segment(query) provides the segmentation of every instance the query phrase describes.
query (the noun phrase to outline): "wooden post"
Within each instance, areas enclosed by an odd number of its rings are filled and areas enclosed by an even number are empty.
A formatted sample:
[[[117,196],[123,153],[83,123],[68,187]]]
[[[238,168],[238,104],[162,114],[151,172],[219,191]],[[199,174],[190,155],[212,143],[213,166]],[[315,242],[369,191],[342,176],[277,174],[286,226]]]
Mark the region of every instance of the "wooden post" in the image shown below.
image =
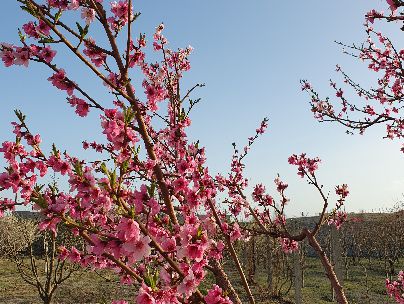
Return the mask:
[[[330,228],[331,228],[331,258],[335,273],[339,282],[342,287],[343,285],[343,267],[342,252],[342,248],[339,235],[339,231],[337,230],[335,226],[332,225]],[[333,300],[335,300],[335,296],[333,291]]]
[[[298,252],[297,250],[293,255],[293,259],[294,279],[295,301],[296,304],[302,304],[302,271],[300,261],[300,248]]]
[[[266,237],[267,243],[267,247],[266,264],[267,278],[267,282],[269,294],[271,294],[272,296],[273,290],[273,258],[272,254],[273,246],[272,247],[273,239],[269,236]]]

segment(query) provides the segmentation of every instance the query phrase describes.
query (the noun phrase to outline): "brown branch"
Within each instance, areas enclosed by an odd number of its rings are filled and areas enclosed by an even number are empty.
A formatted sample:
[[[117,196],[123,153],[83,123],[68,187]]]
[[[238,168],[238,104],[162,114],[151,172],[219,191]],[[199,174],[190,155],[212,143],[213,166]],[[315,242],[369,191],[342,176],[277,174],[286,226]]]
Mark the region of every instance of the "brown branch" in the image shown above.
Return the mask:
[[[234,248],[232,244],[229,236],[224,232],[222,224],[218,214],[212,200],[209,199],[208,202],[210,208],[214,216],[215,220],[217,224],[220,228],[222,232],[225,237],[225,240],[227,244],[228,249],[237,269],[238,272],[244,288],[248,296],[250,304],[254,304],[255,300],[253,296],[241,265]]]
[[[144,142],[148,156],[156,162],[157,158],[154,152],[153,145],[150,139],[139,105],[139,100],[135,97],[131,84],[129,82],[126,86],[126,90],[129,96],[130,97],[124,96],[131,104],[135,111],[135,117],[139,127],[139,132]],[[113,57],[114,57],[120,72],[121,76],[125,76],[125,70],[114,35],[112,33],[108,24],[105,11],[103,9],[101,4],[92,2],[94,10],[96,10],[99,15],[100,20],[108,37],[110,43],[113,51]],[[167,186],[164,181],[164,176],[162,170],[158,164],[155,164],[154,170],[160,190],[161,190],[164,202],[169,216],[174,225],[178,225],[178,221],[174,209]],[[128,81],[125,77],[124,82]]]
[[[315,237],[308,229],[304,229],[304,232],[307,237],[309,243],[319,256],[325,270],[330,281],[338,302],[340,304],[348,304],[347,300],[342,287],[339,282],[337,277],[331,264],[325,253],[318,242]]]
[[[115,89],[115,85],[109,80],[94,66],[72,45],[56,27],[55,25],[46,18],[42,12],[42,7],[38,5],[35,1],[31,0],[27,0],[32,4],[38,9],[39,18],[49,26],[52,30],[69,49],[87,66],[100,78],[106,83],[110,86]],[[129,100],[130,98],[123,92],[119,92],[123,97]]]

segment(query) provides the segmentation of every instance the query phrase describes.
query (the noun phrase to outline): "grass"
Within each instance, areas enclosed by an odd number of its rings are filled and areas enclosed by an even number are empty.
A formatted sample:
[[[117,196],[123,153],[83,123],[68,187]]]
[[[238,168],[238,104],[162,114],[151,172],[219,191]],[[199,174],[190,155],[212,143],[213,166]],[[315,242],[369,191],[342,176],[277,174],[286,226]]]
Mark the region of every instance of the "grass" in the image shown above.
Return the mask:
[[[383,264],[373,260],[369,264],[369,261],[362,259],[361,265],[349,266],[349,278],[344,278],[343,285],[347,298],[350,304],[390,304],[397,303],[386,295],[385,283],[386,274],[384,270]],[[308,258],[305,270],[305,283],[302,291],[303,303],[309,303],[322,304],[335,303],[332,298],[332,293],[331,286],[322,268],[318,259],[314,258]],[[294,291],[292,287],[289,294],[283,298],[294,303]],[[404,260],[402,260],[396,269],[404,269]]]
[[[129,286],[121,285],[113,274],[105,271],[101,275],[112,280],[111,282],[91,271],[81,271],[73,274],[71,278],[58,288],[53,303],[74,304],[110,303],[114,299],[125,299],[133,301],[135,290]],[[344,288],[350,304],[391,304],[396,303],[387,297],[384,286],[385,274],[382,264],[373,260],[371,264],[366,260],[361,260],[364,267],[358,265],[350,267],[349,278],[344,280]],[[13,263],[0,259],[0,303],[9,304],[26,304],[41,303],[35,287],[26,284],[19,276]],[[318,259],[314,258],[308,258],[305,273],[305,285],[302,291],[304,303],[324,304],[333,303],[330,284],[322,269]],[[281,299],[268,300],[266,278],[263,267],[258,265],[257,269],[262,271],[256,274],[255,279],[257,283],[252,285],[252,290],[260,304],[283,303],[294,303],[294,292],[292,287],[289,293]],[[247,303],[243,290],[234,270],[230,269],[230,277],[236,288],[240,293],[243,303]],[[404,260],[395,268],[404,269]],[[206,290],[208,285],[206,281],[201,287],[202,291]],[[214,280],[208,277],[209,284]],[[367,284],[365,274],[365,266],[367,273]]]
[[[129,286],[121,285],[114,275],[106,271],[102,273],[103,277],[92,271],[80,271],[72,274],[71,278],[60,285],[56,292],[53,303],[76,304],[111,303],[112,300],[121,299],[133,299],[133,289]],[[7,260],[0,259],[0,303],[9,304],[25,304],[42,303],[38,295],[36,288],[26,283],[22,280],[17,272],[14,264]],[[105,278],[112,280],[110,283]]]

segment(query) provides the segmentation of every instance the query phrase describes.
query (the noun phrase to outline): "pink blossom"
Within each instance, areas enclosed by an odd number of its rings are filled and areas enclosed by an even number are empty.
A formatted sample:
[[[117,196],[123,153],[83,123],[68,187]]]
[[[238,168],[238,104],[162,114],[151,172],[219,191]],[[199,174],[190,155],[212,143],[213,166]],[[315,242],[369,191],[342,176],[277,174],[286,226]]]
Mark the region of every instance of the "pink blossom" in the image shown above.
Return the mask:
[[[139,304],[154,304],[157,302],[151,294],[152,293],[150,288],[144,284],[143,284],[141,288],[140,287],[138,295],[136,298],[136,303]]]
[[[40,20],[39,23],[40,24],[36,27],[36,31],[46,36],[49,36],[50,34],[50,28],[44,21]]]
[[[34,23],[35,22],[30,21],[22,26],[23,31],[29,36],[27,37],[39,38],[39,34],[37,32],[36,27]]]
[[[57,224],[62,220],[59,218],[53,217],[55,218],[43,220],[39,225],[38,227],[40,231],[47,229],[51,231],[56,234],[56,228]]]
[[[94,64],[98,67],[102,66],[105,62],[107,57],[108,56],[95,46],[96,45],[94,40],[90,38],[88,38],[85,42],[84,44],[86,48],[83,51],[84,54],[89,57]]]
[[[28,67],[29,62],[30,58],[30,53],[28,48],[21,48],[17,47],[15,53],[14,52],[15,59],[14,64],[18,65],[22,65],[26,67]]]
[[[69,80],[66,76],[64,69],[60,69],[50,77],[48,79],[52,84],[53,85],[58,88],[58,89],[67,91],[67,93],[70,97],[73,93],[74,88],[75,90],[75,84]]]
[[[83,117],[87,116],[87,115],[89,111],[89,104],[82,99],[78,98],[74,95],[73,95],[67,99],[69,103],[72,107],[76,107],[75,113],[76,112],[79,116]]]
[[[320,163],[320,159],[316,157],[317,158],[308,158],[305,153],[301,153],[303,154],[299,155],[294,154],[288,158],[289,165],[290,164],[298,166],[298,175],[302,177],[306,174],[314,175],[315,172],[318,168],[318,164]]]
[[[70,251],[67,257],[70,261],[76,263],[80,262],[81,258],[81,253],[73,246]]]
[[[59,172],[63,175],[71,171],[70,165],[68,162],[64,161],[63,161],[58,157],[52,155],[48,160],[47,163],[48,166],[52,167],[52,168],[55,172]]]
[[[333,214],[333,215],[328,221],[328,225],[335,225],[336,229],[339,230],[344,222],[347,220],[347,216],[346,212],[341,211],[337,211],[337,212]]]
[[[230,240],[234,242],[235,241],[240,239],[241,237],[241,233],[240,228],[238,224],[239,223],[235,223],[233,226],[233,228],[230,234]]]
[[[126,241],[132,239],[138,239],[140,235],[140,231],[138,223],[136,222],[132,219],[122,218],[116,229],[118,233],[118,237],[123,241]]]
[[[204,298],[207,304],[232,304],[231,300],[227,297],[223,297],[223,292],[221,288],[217,285],[213,285],[213,287],[209,290],[207,295]]]
[[[281,238],[280,241],[281,241],[281,245],[282,249],[284,252],[289,254],[295,252],[293,251],[297,251],[299,247],[297,242],[291,239],[287,238]]]
[[[192,295],[192,294],[195,290],[197,286],[193,272],[191,271],[182,281],[178,287],[178,292],[184,294],[188,297]]]
[[[14,64],[15,56],[13,51],[5,49],[5,50],[0,51],[0,56],[3,62],[6,67],[9,67]]]
[[[202,260],[204,251],[204,247],[202,244],[198,244],[198,243],[196,244],[190,244],[185,247],[185,251],[184,253],[186,257],[196,261],[198,262]]]
[[[386,0],[387,4],[389,4],[390,8],[390,10],[391,10],[394,15],[397,9],[397,6],[395,2],[395,0]]]
[[[44,48],[40,51],[38,58],[39,57],[44,60],[48,63],[52,63],[51,62],[55,56],[56,55],[56,51],[53,50],[48,46]]]
[[[141,237],[138,239],[132,239],[126,242],[122,247],[129,255],[133,260],[138,261],[139,261],[145,257],[149,256],[151,252],[151,248],[150,248],[149,244],[152,240],[147,236],[143,236],[145,237]]]
[[[394,298],[397,303],[403,304],[404,302],[404,272],[400,271],[399,273],[396,281],[391,281],[388,279],[386,279],[386,286],[387,292],[390,297]]]
[[[80,5],[80,0],[70,0],[70,5],[69,3],[68,9],[72,10],[76,10],[79,9]]]
[[[64,260],[68,257],[69,253],[69,252],[66,248],[65,246],[59,246],[58,250],[59,254],[59,259]]]
[[[82,8],[81,15],[82,19],[85,19],[87,25],[89,25],[94,20],[96,13],[94,9],[90,8]]]
[[[348,186],[347,184],[343,184],[338,186],[337,186],[335,191],[337,195],[341,196],[341,198],[345,199],[348,195],[349,193]]]
[[[50,6],[54,8],[58,8],[64,10],[62,9],[67,9],[69,1],[67,0],[47,0],[47,1],[49,5]]]
[[[177,193],[181,191],[183,191],[185,192],[188,186],[188,181],[183,177],[180,178],[174,181],[173,185],[175,189],[176,194]]]

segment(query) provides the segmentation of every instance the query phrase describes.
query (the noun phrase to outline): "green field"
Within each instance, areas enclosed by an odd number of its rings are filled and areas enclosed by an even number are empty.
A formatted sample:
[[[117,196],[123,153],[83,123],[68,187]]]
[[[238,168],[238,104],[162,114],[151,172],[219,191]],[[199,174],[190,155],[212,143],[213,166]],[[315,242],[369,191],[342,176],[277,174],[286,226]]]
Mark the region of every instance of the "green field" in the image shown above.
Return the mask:
[[[124,286],[120,284],[112,273],[105,272],[98,274],[91,271],[80,271],[73,274],[72,278],[59,287],[55,296],[54,303],[78,304],[83,303],[110,303],[112,299],[134,299],[134,290],[129,286]],[[396,303],[386,296],[384,281],[386,275],[383,270],[383,264],[373,259],[371,265],[368,261],[364,259],[360,262],[363,266],[350,266],[350,278],[345,280],[344,284],[349,303],[368,304]],[[14,304],[23,303],[41,303],[34,287],[27,284],[20,278],[13,263],[6,260],[0,260],[0,303]],[[321,304],[332,303],[331,288],[318,260],[314,258],[308,258],[305,270],[305,285],[303,289],[303,303],[316,303]],[[281,299],[268,300],[268,291],[264,274],[258,271],[255,276],[255,283],[251,286],[258,303],[293,303],[294,291],[292,286],[289,293]],[[239,290],[244,304],[243,291],[235,274],[230,272],[231,278],[237,290]],[[404,268],[404,260],[399,264],[396,269]],[[204,290],[208,284],[203,284],[200,289]],[[290,283],[284,286],[283,290],[287,290]],[[367,274],[367,284],[365,273],[365,266]]]

